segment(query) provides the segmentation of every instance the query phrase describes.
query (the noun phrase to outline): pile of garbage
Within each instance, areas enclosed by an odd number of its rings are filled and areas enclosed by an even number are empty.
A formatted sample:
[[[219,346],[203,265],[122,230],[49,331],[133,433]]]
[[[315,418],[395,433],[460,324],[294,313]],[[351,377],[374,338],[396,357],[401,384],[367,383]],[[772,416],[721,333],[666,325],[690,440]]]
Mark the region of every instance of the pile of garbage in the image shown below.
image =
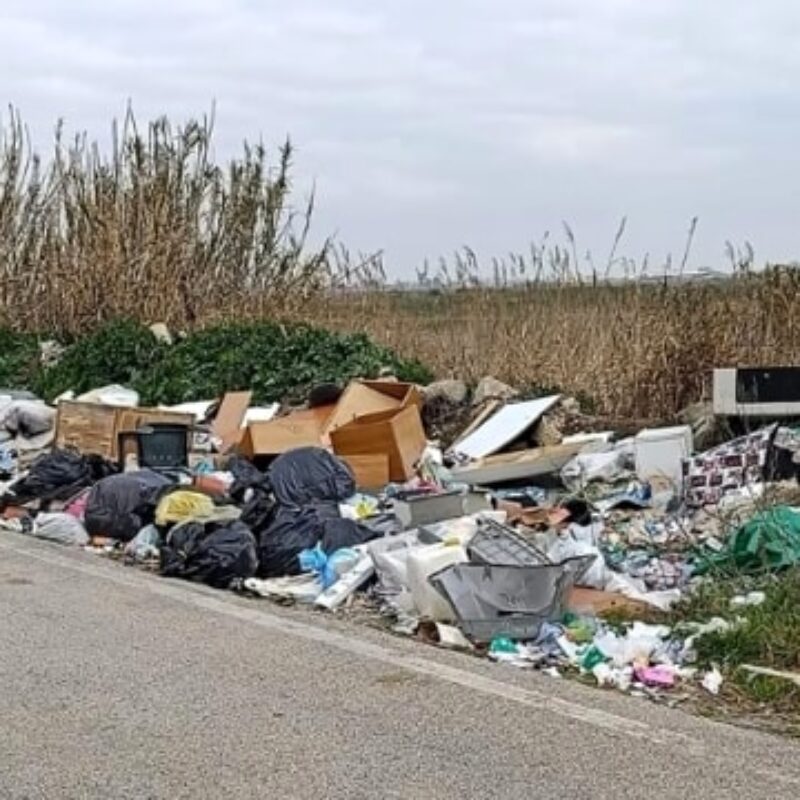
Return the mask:
[[[388,619],[394,630],[445,646],[461,648],[516,666],[593,675],[597,683],[652,696],[689,682],[718,693],[722,677],[718,670],[699,672],[694,664],[694,642],[723,623],[717,620],[680,631],[642,621],[669,609],[709,573],[774,571],[800,564],[800,511],[788,505],[762,505],[769,491],[796,483],[800,433],[777,423],[695,454],[693,426],[646,429],[620,440],[613,431],[593,430],[574,399],[557,395],[518,401],[513,390],[488,378],[468,397],[451,381],[422,388],[388,378],[317,387],[302,407],[253,407],[251,392],[226,393],[222,398],[159,408],[141,408],[136,391],[112,385],[78,396],[64,395],[53,408],[27,394],[0,396],[0,530],[78,546],[145,566],[164,575],[282,602],[306,603],[322,609],[367,608]],[[425,427],[449,405],[463,416],[463,429],[442,447]],[[605,621],[610,611],[634,621],[622,626]]]

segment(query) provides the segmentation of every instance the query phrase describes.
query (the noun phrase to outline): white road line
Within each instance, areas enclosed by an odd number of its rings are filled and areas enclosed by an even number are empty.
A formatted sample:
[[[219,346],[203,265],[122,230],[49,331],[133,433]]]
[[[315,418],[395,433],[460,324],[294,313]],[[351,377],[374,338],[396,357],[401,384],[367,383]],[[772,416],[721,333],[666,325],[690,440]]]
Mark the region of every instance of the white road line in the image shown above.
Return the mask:
[[[109,564],[96,565],[41,550],[15,546],[6,539],[0,542],[0,550],[5,550],[55,566],[156,595],[267,629],[337,649],[344,652],[464,687],[474,691],[545,711],[615,734],[660,745],[671,745],[679,748],[682,753],[702,759],[711,757],[703,742],[686,734],[665,729],[656,729],[646,723],[494,679],[433,660],[405,653],[389,647],[338,633],[309,623],[300,622],[270,613],[261,607],[247,608],[225,599],[226,595],[192,585],[177,584],[169,580],[155,580]],[[800,778],[756,768],[752,772],[792,786],[800,785]],[[711,729],[729,730],[720,724],[702,720]]]

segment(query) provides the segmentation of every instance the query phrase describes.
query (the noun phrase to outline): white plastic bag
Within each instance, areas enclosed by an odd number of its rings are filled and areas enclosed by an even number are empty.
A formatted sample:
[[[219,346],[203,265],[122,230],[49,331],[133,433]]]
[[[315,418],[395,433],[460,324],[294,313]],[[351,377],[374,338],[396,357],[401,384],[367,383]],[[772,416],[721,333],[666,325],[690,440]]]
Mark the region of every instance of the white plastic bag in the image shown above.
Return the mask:
[[[76,399],[80,402],[94,403],[118,407],[131,408],[138,406],[139,402],[139,396],[137,392],[117,384],[113,384],[95,389],[81,395]]]

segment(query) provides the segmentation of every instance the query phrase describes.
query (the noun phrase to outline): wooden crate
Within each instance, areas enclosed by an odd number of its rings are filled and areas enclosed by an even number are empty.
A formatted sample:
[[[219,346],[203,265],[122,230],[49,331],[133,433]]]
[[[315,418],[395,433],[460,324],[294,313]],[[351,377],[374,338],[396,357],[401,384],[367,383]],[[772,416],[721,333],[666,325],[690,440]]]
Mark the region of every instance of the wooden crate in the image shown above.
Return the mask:
[[[194,417],[190,414],[146,408],[120,408],[98,404],[63,401],[58,404],[55,442],[57,447],[71,447],[85,454],[96,454],[112,460],[118,460],[118,433],[125,431],[133,431],[142,426],[154,423],[168,423],[191,426],[194,422]]]
[[[110,459],[116,459],[117,416],[119,409],[113,407],[97,404],[61,401],[58,406],[56,425],[55,445],[60,448],[71,447],[84,454],[97,454]]]

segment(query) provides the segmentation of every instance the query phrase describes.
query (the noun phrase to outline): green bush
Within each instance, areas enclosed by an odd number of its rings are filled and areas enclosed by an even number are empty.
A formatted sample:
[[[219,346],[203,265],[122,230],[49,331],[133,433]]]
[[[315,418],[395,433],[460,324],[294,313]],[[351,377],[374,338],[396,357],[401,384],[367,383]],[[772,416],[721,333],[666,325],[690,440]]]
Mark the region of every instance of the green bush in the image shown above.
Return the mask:
[[[283,325],[276,323],[223,324],[196,332],[167,350],[160,361],[149,370],[135,386],[140,391],[144,403],[177,403],[192,399],[216,397],[228,390],[251,389],[257,404],[283,400],[298,402],[304,400],[312,387],[321,383],[343,384],[354,377],[376,377],[385,370],[403,380],[428,382],[431,374],[416,362],[403,361],[390,351],[375,344],[362,334],[339,334],[302,325]]]
[[[171,346],[159,342],[147,328],[131,321],[122,320],[110,323],[69,345],[60,361],[55,366],[37,369],[27,384],[41,396],[50,401],[69,389],[79,394],[114,382],[138,390],[145,405],[172,404],[194,399],[214,398],[229,390],[251,389],[256,403],[279,401],[299,402],[306,399],[309,390],[320,383],[343,384],[355,377],[375,377],[388,372],[403,380],[426,384],[432,377],[419,362],[401,360],[388,349],[378,346],[363,334],[340,334],[303,325],[283,325],[271,322],[226,324],[197,331]],[[9,380],[15,387],[21,384],[15,377],[21,368],[9,371]]]
[[[134,387],[140,383],[144,374],[159,362],[166,347],[144,326],[130,320],[117,320],[103,326],[96,331],[69,344],[61,359],[53,366],[39,370],[34,379],[32,387],[37,394],[49,401],[66,391],[73,390],[78,394],[113,383]]]
[[[39,352],[38,338],[34,335],[16,333],[5,328],[0,328],[0,388],[6,388],[25,389],[29,388],[37,369]]]

